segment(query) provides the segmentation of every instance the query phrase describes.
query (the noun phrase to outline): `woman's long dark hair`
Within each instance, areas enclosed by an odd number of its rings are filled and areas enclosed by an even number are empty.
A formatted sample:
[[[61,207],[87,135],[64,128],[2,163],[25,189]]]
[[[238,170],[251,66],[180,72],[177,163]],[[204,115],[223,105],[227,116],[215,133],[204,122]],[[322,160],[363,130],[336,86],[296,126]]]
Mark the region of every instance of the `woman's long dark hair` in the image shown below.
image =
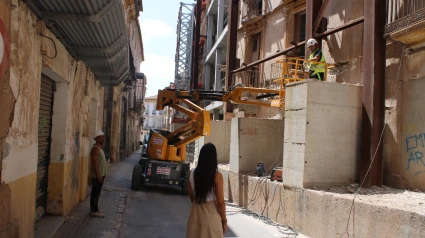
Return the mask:
[[[194,180],[195,186],[194,190],[195,192],[194,196],[196,202],[201,203],[207,202],[206,201],[208,194],[212,192],[214,188],[216,172],[217,172],[217,153],[216,148],[212,143],[207,143],[202,147],[199,155],[198,164],[195,170],[194,175]]]

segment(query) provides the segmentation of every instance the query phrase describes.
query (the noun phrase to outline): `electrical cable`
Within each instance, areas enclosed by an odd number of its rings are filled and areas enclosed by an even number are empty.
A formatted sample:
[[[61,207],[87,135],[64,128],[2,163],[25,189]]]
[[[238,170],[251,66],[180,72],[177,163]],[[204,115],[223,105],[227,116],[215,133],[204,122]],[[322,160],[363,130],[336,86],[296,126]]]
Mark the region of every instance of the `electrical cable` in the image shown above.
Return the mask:
[[[51,57],[46,54],[41,54],[43,55],[50,59],[55,59],[57,55],[57,51],[56,44],[53,39],[41,33],[40,36],[47,38],[53,43],[55,51],[55,53],[53,57]]]
[[[354,195],[351,205],[346,227],[346,231],[339,236],[341,237],[346,234],[350,237],[349,232],[348,234],[349,225],[351,217],[351,213],[353,213],[353,222],[354,222],[354,211],[353,211],[355,200],[361,189],[370,171],[382,141],[384,132],[385,130],[385,124],[387,124],[390,113],[389,112],[385,118],[383,126],[377,146],[369,166],[363,180],[358,189]],[[403,56],[405,49],[406,43],[406,39],[408,30],[406,27],[405,38],[405,39],[401,53],[397,75],[395,83],[393,90],[392,99],[391,99],[389,108],[391,109],[396,95],[399,78],[403,61]],[[353,228],[353,233],[355,232]],[[353,227],[354,227],[354,223],[353,223]]]
[[[260,184],[267,181],[269,174],[270,176],[270,171],[274,168],[279,166],[284,163],[280,163],[276,166],[274,166],[280,158],[283,153],[283,149],[279,155],[269,168],[264,174],[260,176],[254,188],[253,196],[250,199],[248,195],[249,202],[246,207],[237,212],[229,213],[226,215],[233,215],[242,214],[250,216],[260,220],[266,224],[276,226],[276,229],[287,237],[295,237],[299,234],[292,227],[288,226],[282,225],[276,222],[274,222],[269,218],[251,211],[250,210],[263,192],[263,196],[264,194],[263,189],[260,189]],[[271,204],[268,207],[268,198],[263,209],[262,212],[263,214],[266,209],[270,208],[274,200],[275,194],[276,196],[276,191],[278,186],[276,186],[273,195]],[[282,202],[281,199],[279,205],[279,211],[281,206]],[[286,219],[286,215],[284,214],[284,215]]]

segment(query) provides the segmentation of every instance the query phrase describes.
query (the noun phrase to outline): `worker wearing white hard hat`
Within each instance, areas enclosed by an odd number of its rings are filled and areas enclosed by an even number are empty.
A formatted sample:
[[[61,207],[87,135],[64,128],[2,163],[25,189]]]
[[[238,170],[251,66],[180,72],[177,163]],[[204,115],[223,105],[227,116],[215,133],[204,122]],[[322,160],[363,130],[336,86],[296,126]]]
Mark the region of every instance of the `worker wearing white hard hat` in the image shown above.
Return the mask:
[[[311,53],[309,57],[309,60],[319,62],[326,63],[323,53],[319,46],[318,42],[313,38],[312,38],[307,41],[307,47],[310,49]],[[326,80],[324,79],[325,71],[326,69],[324,65],[320,64],[309,63],[310,69],[310,78],[314,78],[319,80],[320,81]]]
[[[94,137],[93,138],[95,139],[99,136],[104,136],[104,133],[100,130],[96,130],[94,134]]]
[[[107,170],[106,157],[103,148],[105,137],[104,133],[100,130],[96,130],[93,137],[96,142],[91,151],[91,157],[90,155],[91,160],[90,173],[92,185],[92,190],[90,200],[90,207],[91,211],[90,215],[94,217],[98,217],[102,218],[105,217],[103,211],[99,209],[98,204],[104,180]]]

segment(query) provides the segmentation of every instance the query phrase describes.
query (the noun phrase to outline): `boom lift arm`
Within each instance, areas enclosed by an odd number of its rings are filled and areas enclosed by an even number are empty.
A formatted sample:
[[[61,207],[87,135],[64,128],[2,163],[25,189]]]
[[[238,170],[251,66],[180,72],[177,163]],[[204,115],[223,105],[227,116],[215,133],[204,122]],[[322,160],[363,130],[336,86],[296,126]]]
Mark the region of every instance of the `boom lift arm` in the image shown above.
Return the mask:
[[[190,118],[189,122],[181,128],[171,133],[166,134],[155,131],[152,135],[153,139],[150,143],[148,151],[149,155],[153,158],[158,159],[176,161],[185,161],[186,157],[185,149],[186,145],[194,141],[199,138],[210,134],[210,113],[192,102],[193,101],[207,100],[214,101],[230,102],[238,104],[273,107],[271,106],[284,108],[284,101],[285,91],[260,88],[241,87],[237,85],[228,92],[222,91],[182,91],[168,88],[158,91],[156,110],[162,110],[167,106],[184,113]],[[278,98],[270,101],[263,100],[267,98]],[[183,107],[181,104],[186,104],[188,108]]]
[[[269,107],[278,107],[284,110],[285,104],[285,84],[295,82],[307,79],[309,74],[309,70],[312,64],[322,64],[325,69],[325,80],[327,77],[327,71],[334,66],[326,63],[314,62],[300,58],[294,58],[288,57],[277,62],[281,67],[280,77],[272,81],[280,85],[279,89],[273,89],[245,87],[241,84],[236,85],[228,91],[203,91],[199,90],[187,91],[174,90],[172,86],[158,91],[157,104],[157,110],[162,110],[167,106],[184,113],[190,118],[189,122],[181,128],[172,133],[168,132],[161,132],[154,130],[153,137],[160,137],[149,144],[148,152],[151,157],[155,159],[177,161],[186,161],[186,145],[202,136],[210,134],[210,113],[192,102],[197,101],[204,100],[228,102],[239,104]],[[186,104],[188,108],[183,107],[181,104]]]

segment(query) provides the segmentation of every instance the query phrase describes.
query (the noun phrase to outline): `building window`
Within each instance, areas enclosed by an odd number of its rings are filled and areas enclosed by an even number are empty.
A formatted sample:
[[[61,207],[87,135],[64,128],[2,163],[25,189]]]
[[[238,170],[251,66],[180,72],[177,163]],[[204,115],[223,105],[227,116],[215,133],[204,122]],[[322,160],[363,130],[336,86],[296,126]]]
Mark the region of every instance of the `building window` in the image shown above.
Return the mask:
[[[261,41],[261,33],[254,34],[256,35],[251,36],[251,62],[254,62],[260,59],[260,55]]]

